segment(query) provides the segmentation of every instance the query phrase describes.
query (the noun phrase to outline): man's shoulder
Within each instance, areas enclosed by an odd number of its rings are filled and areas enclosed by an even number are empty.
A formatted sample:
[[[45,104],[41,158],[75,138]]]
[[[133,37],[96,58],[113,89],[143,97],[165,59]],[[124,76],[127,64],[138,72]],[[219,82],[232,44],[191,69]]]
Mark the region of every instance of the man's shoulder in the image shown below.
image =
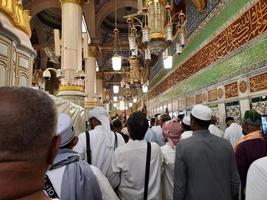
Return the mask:
[[[253,148],[256,146],[254,145],[266,146],[267,148],[267,141],[261,138],[256,138],[254,139],[253,139],[241,142],[238,146],[238,148],[243,148],[245,149],[250,148],[248,149]]]
[[[252,163],[250,168],[252,169],[250,170],[259,170],[265,173],[266,177],[267,175],[267,156],[259,159],[258,159]]]
[[[199,135],[198,134],[198,133],[193,134],[191,137],[181,140],[180,143],[183,147],[190,147],[194,148],[194,145],[201,145],[202,143],[201,141],[209,140],[216,145],[225,146],[232,148],[231,144],[226,140],[220,137],[216,136],[212,134],[207,130],[206,137],[204,138]]]

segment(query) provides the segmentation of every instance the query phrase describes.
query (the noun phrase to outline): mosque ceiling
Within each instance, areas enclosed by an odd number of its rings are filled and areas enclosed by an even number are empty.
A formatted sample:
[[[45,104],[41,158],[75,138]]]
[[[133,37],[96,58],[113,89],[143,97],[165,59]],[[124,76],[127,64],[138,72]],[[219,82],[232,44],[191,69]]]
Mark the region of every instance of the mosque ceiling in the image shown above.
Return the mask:
[[[114,7],[114,0],[90,0],[88,4],[83,4],[82,7],[92,41],[92,43],[99,47],[99,55],[97,59],[100,69],[103,72],[111,71],[111,58],[113,54],[113,30],[115,26]],[[44,1],[34,0],[23,0],[22,3],[26,9],[30,10],[32,17],[32,28],[34,31],[34,41],[38,41],[40,43],[34,46],[40,50],[48,44],[53,49],[53,28],[61,29],[61,23],[60,0],[48,0]],[[128,47],[128,25],[123,17],[129,14],[136,13],[137,9],[137,0],[117,0],[118,27],[120,31],[120,52],[125,57],[129,57],[130,53]],[[146,65],[152,73],[153,71],[152,78],[162,67],[162,62],[158,56],[152,55],[152,58],[150,62],[144,62],[143,60],[144,53],[141,48],[140,53],[141,65]],[[182,10],[185,12],[187,1],[190,2],[191,6],[203,6],[203,2],[206,5],[204,0],[173,0],[174,8],[175,12]],[[107,81],[118,81],[122,78],[120,74],[115,75],[111,73],[104,76],[102,72],[98,73]],[[129,64],[126,59],[122,65],[128,68]],[[43,52],[41,57],[46,57]],[[43,60],[48,58],[40,58]],[[92,13],[96,13],[93,16]],[[33,23],[35,22],[41,22],[39,23]],[[217,2],[221,0],[216,0]]]

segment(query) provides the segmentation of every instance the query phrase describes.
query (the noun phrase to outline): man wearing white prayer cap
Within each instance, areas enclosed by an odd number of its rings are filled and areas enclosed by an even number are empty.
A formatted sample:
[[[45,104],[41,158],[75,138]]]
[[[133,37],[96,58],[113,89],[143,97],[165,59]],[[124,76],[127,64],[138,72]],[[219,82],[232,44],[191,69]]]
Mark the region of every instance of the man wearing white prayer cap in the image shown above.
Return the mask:
[[[103,107],[94,107],[89,113],[89,122],[92,129],[88,132],[81,133],[79,136],[79,140],[77,144],[73,149],[78,152],[81,156],[84,159],[94,166],[98,167],[106,177],[109,168],[114,151],[117,147],[125,143],[123,138],[120,134],[112,132],[111,129],[108,114]]]
[[[191,116],[184,116],[184,117],[181,124],[182,124],[182,127],[184,131],[181,136],[181,140],[188,138],[192,136],[193,132],[190,126],[190,120],[191,122],[190,117]]]
[[[98,168],[89,165],[86,161],[82,160],[79,154],[71,149],[78,143],[78,138],[75,134],[72,120],[69,115],[63,113],[59,113],[58,118],[57,135],[61,135],[61,141],[59,150],[53,164],[47,172],[45,184],[45,189],[48,195],[52,198],[58,198],[62,200],[73,200],[88,199],[101,200],[118,199],[111,186],[106,178]]]
[[[176,157],[174,173],[174,194],[173,199],[178,200],[183,200],[187,199],[194,200],[232,200],[238,198],[238,194],[240,181],[236,165],[233,149],[229,142],[210,133],[208,129],[210,123],[212,111],[208,106],[202,105],[195,105],[191,112],[191,120],[190,125],[193,131],[192,137],[181,141],[176,145]]]

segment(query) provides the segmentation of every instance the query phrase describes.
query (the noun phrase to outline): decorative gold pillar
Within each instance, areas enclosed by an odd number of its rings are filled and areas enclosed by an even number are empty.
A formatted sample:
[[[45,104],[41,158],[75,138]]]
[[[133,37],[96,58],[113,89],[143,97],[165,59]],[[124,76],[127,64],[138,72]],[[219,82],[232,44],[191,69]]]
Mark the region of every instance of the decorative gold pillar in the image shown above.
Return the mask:
[[[84,78],[82,68],[82,15],[82,9],[80,5],[80,0],[61,0],[62,10],[62,43],[61,68],[63,77],[61,80],[61,84],[59,88],[58,96],[77,104],[82,106],[85,94],[84,83]]]
[[[96,80],[96,58],[98,53],[98,49],[97,46],[91,45],[88,48],[88,58],[85,59],[85,72],[86,76],[85,85],[85,90],[86,96],[84,105],[85,107],[86,108],[90,109],[98,105],[97,95]]]

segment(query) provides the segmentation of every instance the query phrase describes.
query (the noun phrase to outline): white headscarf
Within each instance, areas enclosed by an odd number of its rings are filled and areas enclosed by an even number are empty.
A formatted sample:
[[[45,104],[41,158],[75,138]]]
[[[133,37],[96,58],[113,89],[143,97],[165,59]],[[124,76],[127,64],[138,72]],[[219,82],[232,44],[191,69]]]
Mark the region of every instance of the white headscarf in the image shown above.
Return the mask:
[[[102,127],[107,139],[105,140],[106,146],[111,147],[113,147],[112,141],[112,137],[110,123],[108,116],[108,114],[106,110],[102,107],[94,107],[89,113],[89,118],[95,117],[99,122],[101,122]]]
[[[109,120],[107,111],[102,107],[96,107],[92,109],[89,113],[89,118],[95,117],[105,128],[106,129],[110,131],[111,130],[110,127],[110,122]]]

